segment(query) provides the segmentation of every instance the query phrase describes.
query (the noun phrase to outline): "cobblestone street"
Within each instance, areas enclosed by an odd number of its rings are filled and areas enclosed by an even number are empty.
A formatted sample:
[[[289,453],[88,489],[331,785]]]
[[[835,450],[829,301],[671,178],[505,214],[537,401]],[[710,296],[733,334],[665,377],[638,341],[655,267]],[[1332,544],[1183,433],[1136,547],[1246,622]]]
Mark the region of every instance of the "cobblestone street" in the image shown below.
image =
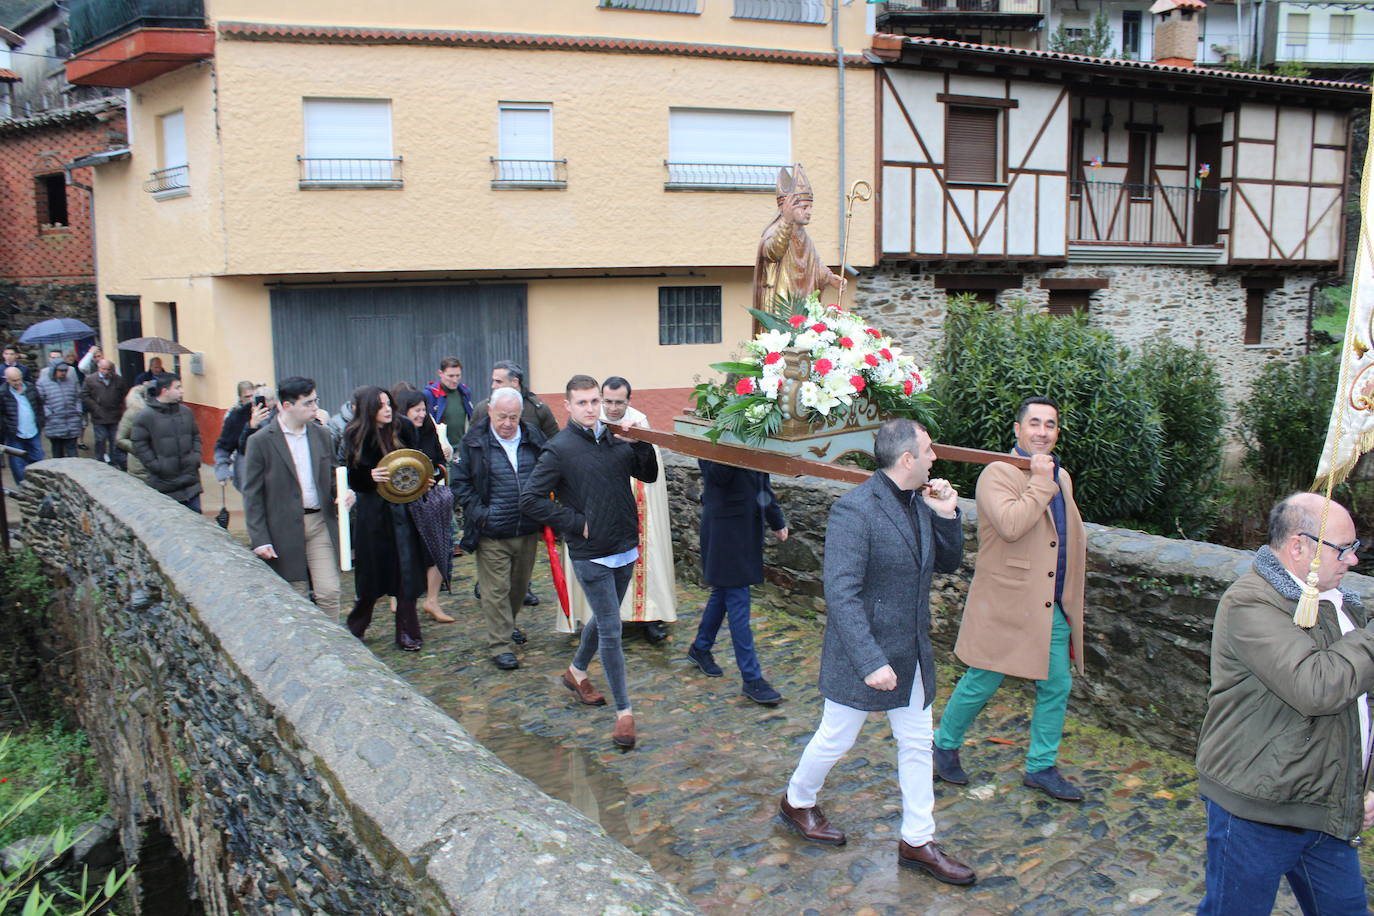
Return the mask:
[[[641,855],[707,913],[906,914],[1174,914],[1194,911],[1202,890],[1204,818],[1191,762],[1078,723],[1072,709],[1059,765],[1089,793],[1083,805],[1061,804],[1020,785],[1029,702],[1010,680],[972,729],[962,757],[973,781],[962,790],[937,782],[936,813],[940,841],[979,872],[973,889],[952,888],[895,864],[900,810],[893,746],[885,717],[874,714],[850,755],[833,772],[820,801],[830,818],[849,834],[849,843],[839,848],[810,845],[775,817],[785,781],[820,717],[816,685],[821,625],[774,611],[756,615],[755,631],[766,674],[786,698],[778,708],[763,708],[742,697],[727,639],[716,651],[727,676],[709,680],[684,658],[704,596],[696,589],[680,587],[679,615],[670,640],[657,646],[627,635],[629,685],[640,741],[635,751],[621,752],[611,746],[612,712],[578,705],[556,679],[571,658],[572,638],[553,631],[554,595],[542,557],[536,568],[535,589],[545,600],[519,621],[529,635],[518,671],[499,672],[481,650],[472,558],[456,560],[453,594],[440,599],[457,624],[422,623],[426,647],[418,655],[397,651],[383,606],[366,641],[373,649],[517,771],[601,823],[612,836]],[[955,669],[942,666],[936,716],[953,683]],[[1278,913],[1299,912],[1285,886]],[[606,690],[599,663],[593,663],[592,681]]]

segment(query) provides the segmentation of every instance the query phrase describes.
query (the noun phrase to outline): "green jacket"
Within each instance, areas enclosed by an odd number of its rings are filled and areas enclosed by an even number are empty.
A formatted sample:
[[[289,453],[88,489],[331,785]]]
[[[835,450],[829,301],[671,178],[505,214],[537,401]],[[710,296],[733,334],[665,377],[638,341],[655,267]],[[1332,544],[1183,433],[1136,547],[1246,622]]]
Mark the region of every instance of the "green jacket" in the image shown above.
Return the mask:
[[[1333,604],[1320,602],[1317,625],[1306,631],[1291,622],[1301,589],[1266,546],[1252,565],[1221,597],[1214,624],[1211,651],[1211,683],[1207,709],[1198,742],[1197,763],[1201,793],[1235,816],[1268,824],[1318,830],[1348,841],[1360,834],[1368,775],[1364,771],[1356,697],[1374,689],[1374,631],[1365,628],[1367,618],[1357,596],[1344,590],[1344,608],[1357,627],[1342,637]]]

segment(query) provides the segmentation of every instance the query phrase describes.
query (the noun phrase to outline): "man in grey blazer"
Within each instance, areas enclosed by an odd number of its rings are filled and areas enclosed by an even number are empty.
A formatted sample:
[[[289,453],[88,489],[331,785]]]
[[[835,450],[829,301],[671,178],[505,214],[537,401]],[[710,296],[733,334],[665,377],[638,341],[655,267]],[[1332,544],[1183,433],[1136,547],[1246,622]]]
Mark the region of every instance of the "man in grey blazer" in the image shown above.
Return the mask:
[[[844,844],[846,835],[827,820],[815,802],[829,772],[852,745],[870,711],[886,711],[898,746],[898,769],[903,808],[898,863],[923,870],[948,884],[967,885],[977,880],[973,870],[945,853],[933,839],[932,712],[936,673],[929,633],[929,593],[933,571],[954,572],[962,559],[963,537],[956,493],[946,480],[927,478],[935,457],[929,433],[916,421],[901,419],[885,422],[875,438],[874,455],[881,470],[835,502],[827,524],[823,582],[828,610],[818,685],[825,700],[822,721],[803,753],[780,804],[782,818],[809,840],[832,845]]]
[[[318,421],[318,401],[313,380],[294,376],[281,382],[278,388],[279,414],[246,442],[243,497],[246,524],[253,551],[303,595],[313,590],[315,602],[325,613],[338,618],[340,589],[337,520],[334,508],[334,449],[331,435]]]

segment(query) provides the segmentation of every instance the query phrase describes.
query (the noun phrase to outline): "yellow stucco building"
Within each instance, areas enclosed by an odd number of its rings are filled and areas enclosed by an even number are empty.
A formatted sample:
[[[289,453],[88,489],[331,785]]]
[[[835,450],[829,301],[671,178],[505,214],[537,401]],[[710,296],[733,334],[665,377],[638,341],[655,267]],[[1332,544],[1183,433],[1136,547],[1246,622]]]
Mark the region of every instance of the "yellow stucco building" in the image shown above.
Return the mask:
[[[871,7],[820,0],[416,0],[381,6],[355,0],[206,0],[200,20],[158,18],[158,0],[144,0],[139,20],[101,22],[103,4],[75,0],[69,79],[128,88],[129,150],[97,157],[94,198],[103,344],[140,333],[174,337],[199,355],[180,361],[188,397],[211,427],[241,378],[265,382],[296,374],[314,377],[331,412],[356,384],[429,380],[441,356],[458,355],[475,396],[482,397],[491,361],[509,358],[528,366],[533,390],[556,393],[575,372],[627,376],[640,391],[682,392],[748,337],[751,272],[757,238],[773,215],[776,166],[801,161],[815,187],[816,215],[809,229],[822,257],[839,269],[842,193],[853,180],[874,178],[874,71],[862,55],[872,30]],[[874,213],[860,209],[847,244],[850,264],[870,267],[875,259]]]

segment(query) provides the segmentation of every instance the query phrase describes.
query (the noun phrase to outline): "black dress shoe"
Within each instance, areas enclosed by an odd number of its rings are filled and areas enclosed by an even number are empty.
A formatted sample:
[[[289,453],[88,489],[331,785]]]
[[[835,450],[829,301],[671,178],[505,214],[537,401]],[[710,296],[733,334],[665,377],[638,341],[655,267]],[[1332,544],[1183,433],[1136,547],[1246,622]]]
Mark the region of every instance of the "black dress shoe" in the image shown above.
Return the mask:
[[[656,621],[651,621],[644,624],[643,633],[645,640],[651,644],[657,644],[662,642],[668,638],[668,631],[666,627],[662,622]]]
[[[506,652],[494,656],[492,660],[496,667],[503,670],[509,670],[518,669],[520,665],[519,661],[513,653]]]
[[[527,592],[523,599],[523,606],[531,607],[539,605],[541,599],[531,589],[527,589]]]
[[[743,681],[742,694],[757,703],[767,706],[776,706],[782,699],[781,694],[762,678]]]
[[[518,645],[522,645],[526,644],[528,640],[527,635],[519,628],[517,627],[512,630],[511,637],[512,641]]]
[[[423,645],[422,640],[406,636],[401,636],[397,641],[397,647],[403,651],[412,652],[417,652],[421,650]]]
[[[935,775],[941,780],[956,785],[967,785],[969,781],[968,775],[962,767],[958,749],[948,750],[933,746],[933,760]]]

